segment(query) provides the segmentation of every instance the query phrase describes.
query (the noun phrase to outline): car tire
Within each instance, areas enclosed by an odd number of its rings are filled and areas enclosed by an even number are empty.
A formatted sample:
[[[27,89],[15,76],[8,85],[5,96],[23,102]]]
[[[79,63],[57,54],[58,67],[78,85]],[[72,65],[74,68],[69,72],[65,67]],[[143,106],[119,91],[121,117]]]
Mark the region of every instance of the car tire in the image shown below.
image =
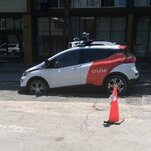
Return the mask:
[[[106,80],[104,84],[105,89],[108,94],[111,94],[112,93],[114,88],[118,88],[117,89],[118,94],[124,94],[127,89],[128,86],[127,81],[123,76],[119,75],[113,75],[108,78]]]
[[[35,95],[42,95],[47,93],[48,91],[48,87],[46,83],[47,82],[42,81],[44,80],[39,79],[35,79],[31,81],[28,85],[28,89],[30,94]]]

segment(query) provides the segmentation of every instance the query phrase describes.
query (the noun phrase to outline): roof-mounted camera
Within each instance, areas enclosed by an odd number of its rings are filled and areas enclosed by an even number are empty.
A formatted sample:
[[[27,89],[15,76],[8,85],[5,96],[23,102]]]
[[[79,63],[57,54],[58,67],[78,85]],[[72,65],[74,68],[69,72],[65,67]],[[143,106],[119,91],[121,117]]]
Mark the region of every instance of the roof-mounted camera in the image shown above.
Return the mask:
[[[90,44],[94,41],[89,39],[90,38],[90,34],[85,32],[84,31],[82,35],[83,39],[83,43],[81,43],[81,46],[87,46],[92,45]]]
[[[69,42],[69,48],[74,47],[78,47],[87,46],[92,45],[90,44],[94,41],[89,39],[90,35],[89,33],[83,32],[81,41],[80,38],[77,37],[73,38],[73,42]]]
[[[81,39],[77,37],[73,38],[73,42],[69,42],[69,48],[77,47],[88,46],[109,46],[116,45],[116,43],[115,42],[103,41],[96,41],[90,40],[90,34],[85,32],[83,32],[82,37]]]

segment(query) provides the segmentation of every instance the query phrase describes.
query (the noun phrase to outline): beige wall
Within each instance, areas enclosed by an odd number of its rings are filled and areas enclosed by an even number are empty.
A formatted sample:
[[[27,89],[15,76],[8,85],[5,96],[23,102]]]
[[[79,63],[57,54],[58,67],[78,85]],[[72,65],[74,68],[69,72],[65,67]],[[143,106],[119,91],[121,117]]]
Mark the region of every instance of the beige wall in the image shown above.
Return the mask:
[[[0,0],[0,12],[26,12],[26,0]]]

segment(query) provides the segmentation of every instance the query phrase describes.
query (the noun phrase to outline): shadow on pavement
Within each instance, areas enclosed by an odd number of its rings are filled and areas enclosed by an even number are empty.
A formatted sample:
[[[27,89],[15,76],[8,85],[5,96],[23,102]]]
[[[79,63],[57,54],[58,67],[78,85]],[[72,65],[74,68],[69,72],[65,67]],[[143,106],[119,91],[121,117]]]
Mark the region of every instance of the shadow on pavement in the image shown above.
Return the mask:
[[[97,98],[108,98],[109,96],[110,95],[106,93],[102,87],[96,86],[77,86],[73,87],[68,87],[62,88],[50,89],[50,91],[44,96],[55,96],[72,97],[80,97]],[[141,97],[145,95],[151,95],[151,83],[137,83],[139,84],[135,85],[127,90],[126,94],[119,97],[125,98],[126,97],[133,96],[137,97]],[[37,95],[37,97],[39,97],[42,95]],[[20,91],[19,93],[21,94]]]
[[[105,91],[101,88],[103,87],[93,86],[76,86],[72,87],[66,87],[60,88],[50,89],[48,93],[43,95],[47,96],[54,96],[69,97],[81,97],[96,98],[108,98],[109,95],[105,93]],[[29,95],[27,92],[23,93],[20,91],[18,91],[19,94],[23,94],[27,93],[25,94]],[[37,95],[37,97],[41,97],[42,95]]]
[[[118,122],[114,122],[104,121],[103,127],[104,126],[105,127],[109,127],[113,125],[120,125],[126,120],[124,119]]]

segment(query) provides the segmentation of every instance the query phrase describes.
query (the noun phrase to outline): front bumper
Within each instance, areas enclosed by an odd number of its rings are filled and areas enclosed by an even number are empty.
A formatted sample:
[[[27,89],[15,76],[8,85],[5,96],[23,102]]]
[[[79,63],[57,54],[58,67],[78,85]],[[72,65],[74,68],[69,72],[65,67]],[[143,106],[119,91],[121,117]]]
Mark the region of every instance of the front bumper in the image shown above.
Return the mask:
[[[29,79],[30,78],[26,76],[22,76],[20,80],[20,87],[26,87],[27,86],[27,82]]]
[[[20,82],[19,92],[23,93],[21,92],[27,92],[27,78],[25,77],[21,77]]]

